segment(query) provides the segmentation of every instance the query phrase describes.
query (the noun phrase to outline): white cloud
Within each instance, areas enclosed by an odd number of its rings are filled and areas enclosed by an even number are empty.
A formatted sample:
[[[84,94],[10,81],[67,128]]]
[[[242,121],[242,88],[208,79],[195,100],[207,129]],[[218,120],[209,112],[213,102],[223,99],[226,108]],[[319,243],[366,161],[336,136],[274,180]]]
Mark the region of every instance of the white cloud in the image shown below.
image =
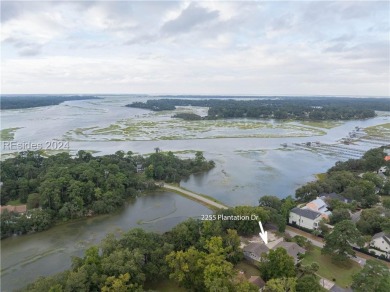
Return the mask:
[[[31,93],[102,92],[125,93],[138,92],[153,93],[284,94],[344,94],[389,95],[389,21],[386,17],[389,12],[389,4],[381,2],[260,2],[222,2],[218,1],[194,2],[96,2],[43,2],[20,5],[7,3],[2,10],[2,54],[2,89],[4,93]]]

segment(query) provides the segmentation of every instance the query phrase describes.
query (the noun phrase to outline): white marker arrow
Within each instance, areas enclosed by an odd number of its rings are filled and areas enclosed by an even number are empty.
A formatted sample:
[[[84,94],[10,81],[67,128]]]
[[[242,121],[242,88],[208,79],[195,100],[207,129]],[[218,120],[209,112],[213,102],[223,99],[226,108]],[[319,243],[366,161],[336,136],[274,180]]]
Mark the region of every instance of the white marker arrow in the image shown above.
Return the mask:
[[[261,238],[264,242],[266,244],[268,244],[268,238],[267,231],[264,231],[261,221],[259,221],[259,224],[261,232],[259,234]]]

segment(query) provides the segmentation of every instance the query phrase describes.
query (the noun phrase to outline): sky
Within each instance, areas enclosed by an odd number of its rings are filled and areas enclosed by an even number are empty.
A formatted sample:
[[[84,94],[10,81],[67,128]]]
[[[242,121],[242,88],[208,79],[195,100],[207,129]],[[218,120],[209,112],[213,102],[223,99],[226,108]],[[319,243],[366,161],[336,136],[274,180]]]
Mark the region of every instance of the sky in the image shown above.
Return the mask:
[[[45,1],[1,1],[1,94],[18,93],[65,93],[165,94],[268,95],[337,95],[360,96],[390,96],[390,1],[182,1],[178,2],[162,1]]]

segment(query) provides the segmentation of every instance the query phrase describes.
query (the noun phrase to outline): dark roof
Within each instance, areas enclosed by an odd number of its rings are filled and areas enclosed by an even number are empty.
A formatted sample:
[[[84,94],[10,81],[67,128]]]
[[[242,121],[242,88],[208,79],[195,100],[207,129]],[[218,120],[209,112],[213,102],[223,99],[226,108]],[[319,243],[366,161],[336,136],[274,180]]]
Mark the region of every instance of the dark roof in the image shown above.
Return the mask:
[[[345,202],[350,202],[351,200],[344,197],[334,192],[332,193],[322,193],[318,196],[321,197],[323,197],[327,199],[333,199]]]
[[[294,259],[297,259],[298,255],[299,254],[303,254],[307,251],[294,242],[284,242],[282,241],[275,246],[274,249],[281,247],[285,249],[290,256],[294,257]]]
[[[269,249],[265,244],[255,243],[250,243],[250,244],[244,247],[242,251],[251,252],[255,254],[260,256],[260,255],[264,253],[268,253]]]
[[[248,281],[253,284],[254,284],[260,288],[266,287],[265,286],[265,281],[261,278],[258,276],[251,276]]]
[[[292,212],[303,217],[308,218],[313,220],[322,215],[321,214],[321,213],[308,209],[301,209],[296,207],[291,210],[291,212]]]

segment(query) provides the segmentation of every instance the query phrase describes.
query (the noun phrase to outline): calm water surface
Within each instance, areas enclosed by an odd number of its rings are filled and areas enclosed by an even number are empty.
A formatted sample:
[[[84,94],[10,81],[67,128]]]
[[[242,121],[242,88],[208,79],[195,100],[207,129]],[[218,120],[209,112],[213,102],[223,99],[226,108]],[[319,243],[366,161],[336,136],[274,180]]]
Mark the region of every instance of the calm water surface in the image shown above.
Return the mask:
[[[142,228],[146,230],[162,233],[171,229],[177,224],[191,217],[198,217],[203,214],[212,214],[210,210],[204,206],[173,193],[167,192],[159,192],[140,197],[129,203],[117,213],[69,222],[60,225],[43,232],[22,236],[15,236],[1,241],[1,291],[9,291],[23,287],[28,283],[34,281],[38,276],[49,275],[62,271],[70,267],[72,256],[81,256],[86,248],[101,241],[109,233],[119,233],[134,228]]]

